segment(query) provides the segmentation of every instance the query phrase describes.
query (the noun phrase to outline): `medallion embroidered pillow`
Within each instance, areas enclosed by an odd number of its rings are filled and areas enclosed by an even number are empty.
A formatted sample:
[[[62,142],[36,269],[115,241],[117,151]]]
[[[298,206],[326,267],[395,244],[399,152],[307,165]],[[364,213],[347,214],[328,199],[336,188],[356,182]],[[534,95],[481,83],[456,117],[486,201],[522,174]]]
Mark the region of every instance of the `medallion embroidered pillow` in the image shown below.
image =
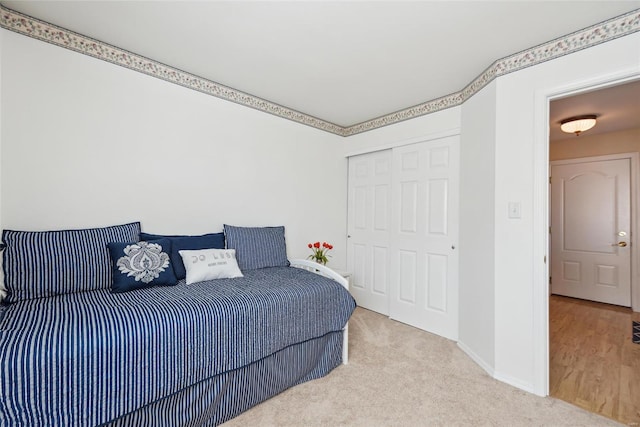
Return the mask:
[[[186,271],[186,285],[203,281],[227,278],[235,278],[244,277],[238,266],[235,254],[236,251],[232,249],[206,249],[202,250],[180,250],[179,252],[183,260]]]
[[[114,242],[108,244],[113,267],[113,273],[112,291],[116,293],[129,291],[154,286],[172,286],[178,284],[170,258],[171,244],[170,239],[159,239],[161,240],[133,242],[128,243]]]
[[[99,228],[51,231],[26,231],[4,230],[2,237],[5,248],[3,252],[3,268],[5,276],[5,285],[8,291],[7,302],[14,302],[63,294],[111,288],[112,268],[107,243],[137,241],[140,231],[140,222]]]

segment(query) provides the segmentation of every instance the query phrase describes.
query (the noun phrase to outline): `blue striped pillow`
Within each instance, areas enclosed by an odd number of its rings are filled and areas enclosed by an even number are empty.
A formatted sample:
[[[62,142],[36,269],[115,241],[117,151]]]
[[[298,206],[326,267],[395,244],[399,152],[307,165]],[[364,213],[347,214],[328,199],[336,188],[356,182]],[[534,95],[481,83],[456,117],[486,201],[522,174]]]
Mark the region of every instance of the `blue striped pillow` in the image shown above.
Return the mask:
[[[224,231],[227,249],[236,249],[236,259],[241,270],[251,270],[269,267],[274,267],[289,266],[289,262],[287,258],[286,246],[284,232],[284,226],[272,227],[237,227],[224,224]]]
[[[5,277],[5,285],[8,291],[7,302],[14,302],[63,294],[100,289],[110,289],[112,280],[111,262],[107,242],[121,242],[138,241],[141,227],[139,222],[127,224],[102,228],[38,232],[24,231],[4,230],[2,237],[5,247],[3,255],[3,266]]]

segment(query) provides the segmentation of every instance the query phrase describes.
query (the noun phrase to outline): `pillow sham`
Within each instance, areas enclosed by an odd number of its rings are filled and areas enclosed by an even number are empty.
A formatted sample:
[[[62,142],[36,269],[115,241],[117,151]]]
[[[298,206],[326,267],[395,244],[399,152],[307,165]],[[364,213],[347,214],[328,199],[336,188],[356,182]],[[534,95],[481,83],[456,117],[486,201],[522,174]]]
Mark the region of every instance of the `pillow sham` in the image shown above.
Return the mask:
[[[225,249],[224,233],[213,233],[202,235],[191,236],[187,235],[160,235],[140,232],[140,240],[151,241],[166,238],[171,239],[172,247],[170,256],[174,271],[178,280],[186,278],[186,270],[182,258],[179,253],[180,250],[191,250],[208,249],[212,248],[217,249]]]
[[[285,237],[284,233],[285,229],[284,226],[268,227],[239,227],[224,224],[224,231],[227,249],[236,249],[236,257],[240,270],[250,270],[271,267],[290,266],[289,262],[287,258]]]
[[[2,236],[5,247],[3,254],[4,283],[8,294],[5,302],[14,302],[70,293],[111,288],[112,270],[107,243],[112,242],[138,241],[140,230],[140,222],[132,223],[101,228],[49,231],[26,231],[4,230]]]
[[[168,238],[158,240],[123,243],[119,242],[107,243],[110,252],[113,272],[112,292],[119,293],[154,286],[172,286],[178,283],[170,260],[171,242]]]
[[[202,250],[183,250],[179,251],[184,263],[186,270],[186,284],[190,284],[203,281],[226,278],[233,278],[244,277],[238,266],[234,249],[204,249]]]

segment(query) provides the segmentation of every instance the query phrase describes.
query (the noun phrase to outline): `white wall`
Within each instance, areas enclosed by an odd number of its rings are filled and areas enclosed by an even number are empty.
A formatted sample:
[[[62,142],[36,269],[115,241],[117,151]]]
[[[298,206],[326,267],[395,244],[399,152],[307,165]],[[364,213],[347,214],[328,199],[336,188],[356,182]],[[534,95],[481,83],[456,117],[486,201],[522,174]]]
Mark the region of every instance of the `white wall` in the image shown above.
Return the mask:
[[[141,220],[144,230],[159,233],[185,234],[221,231],[223,223],[238,225],[285,225],[290,257],[307,257],[307,242],[318,240],[333,242],[335,246],[331,267],[344,268],[346,251],[342,242],[346,233],[346,176],[347,162],[339,148],[344,144],[343,138],[206,95],[61,48],[2,30],[1,157],[1,228],[40,230],[99,226]]]
[[[640,152],[640,128],[590,135],[586,133],[577,137],[573,135],[567,138],[551,142],[549,153],[549,160],[561,160],[597,156],[621,153]],[[640,116],[638,120],[640,125]]]
[[[4,83],[2,70],[3,58],[3,43],[5,31],[6,30],[0,29],[0,118],[2,117],[2,107],[4,103],[2,102],[2,96]],[[2,145],[3,131],[2,120],[0,119],[0,196],[2,193],[2,151],[1,149]],[[0,226],[2,223],[2,197],[0,197]],[[3,270],[4,269],[0,268],[0,288],[4,282],[3,281]],[[0,299],[4,296],[0,293]],[[1,259],[0,261],[0,267],[1,265]]]
[[[4,30],[0,30],[0,101],[1,101],[2,97],[2,89],[3,85],[2,72],[2,58]],[[4,285],[4,274],[2,266],[2,258],[0,255],[0,301],[6,297],[6,291]],[[2,150],[0,149],[0,196],[2,193]],[[0,147],[2,146],[2,138],[3,134],[2,129],[2,120],[0,118],[0,143]],[[0,197],[0,226],[2,223],[2,197]],[[0,103],[0,117],[2,117],[2,101]]]
[[[460,244],[459,305],[459,346],[487,371],[493,374],[495,343],[495,284],[494,279],[495,259],[495,139],[496,117],[495,113],[496,93],[496,83],[492,82],[462,105],[462,120],[460,180]]]
[[[496,113],[495,222],[495,320],[496,326],[495,377],[540,394],[546,394],[546,356],[548,277],[544,257],[547,251],[548,187],[548,118],[547,101],[550,96],[605,82],[640,74],[640,32],[501,77],[497,81]],[[509,219],[507,208],[510,201],[520,202],[522,206],[522,220]]]

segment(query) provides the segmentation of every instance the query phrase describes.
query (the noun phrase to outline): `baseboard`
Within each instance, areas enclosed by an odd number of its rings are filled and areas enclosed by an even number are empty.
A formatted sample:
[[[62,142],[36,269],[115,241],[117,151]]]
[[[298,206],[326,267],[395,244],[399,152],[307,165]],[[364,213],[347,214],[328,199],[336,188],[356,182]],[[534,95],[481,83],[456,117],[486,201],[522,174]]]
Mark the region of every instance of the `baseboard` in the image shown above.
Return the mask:
[[[458,340],[457,344],[459,348],[477,364],[489,374],[490,376],[495,378],[494,373],[494,368],[488,364],[479,356],[463,343]]]
[[[496,372],[493,376],[496,380],[500,381],[507,384],[522,390],[536,395],[544,397],[544,396],[536,393],[534,385],[530,383],[527,383],[513,377]]]
[[[539,395],[534,390],[534,384],[523,382],[508,375],[505,375],[495,371],[494,368],[487,363],[479,356],[463,343],[458,340],[457,344],[460,349],[493,378],[497,380],[522,390],[534,394]]]

